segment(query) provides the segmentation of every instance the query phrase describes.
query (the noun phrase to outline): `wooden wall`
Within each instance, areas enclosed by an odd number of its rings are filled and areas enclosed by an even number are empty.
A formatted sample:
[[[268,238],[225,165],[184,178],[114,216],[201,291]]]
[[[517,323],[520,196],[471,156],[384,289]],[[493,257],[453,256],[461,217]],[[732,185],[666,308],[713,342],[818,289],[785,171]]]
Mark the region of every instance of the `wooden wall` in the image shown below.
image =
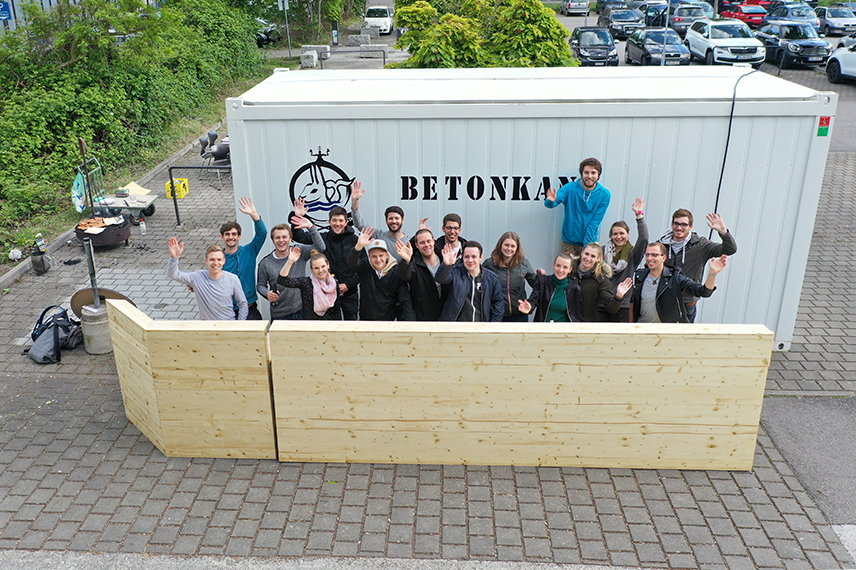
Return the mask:
[[[759,325],[466,324],[281,321],[272,324],[269,333],[279,461],[573,466],[751,470],[765,384],[774,333]]]
[[[195,457],[276,458],[276,451],[265,321],[153,321],[125,301],[108,301],[111,332],[127,417],[167,456]]]

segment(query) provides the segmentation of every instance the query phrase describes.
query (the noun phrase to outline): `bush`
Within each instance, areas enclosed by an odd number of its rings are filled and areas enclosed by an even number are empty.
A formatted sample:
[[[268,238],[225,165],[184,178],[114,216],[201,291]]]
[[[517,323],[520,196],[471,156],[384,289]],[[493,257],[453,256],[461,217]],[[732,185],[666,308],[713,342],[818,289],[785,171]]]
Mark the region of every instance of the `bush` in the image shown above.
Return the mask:
[[[175,0],[157,10],[138,0],[61,0],[48,13],[30,4],[26,9],[28,24],[0,35],[0,130],[5,138],[0,148],[0,232],[33,216],[62,207],[70,202],[69,189],[81,159],[77,139],[81,136],[106,169],[131,163],[145,151],[158,147],[168,127],[207,101],[222,83],[258,71],[262,62],[255,45],[255,23],[244,12],[232,9],[222,0]]]

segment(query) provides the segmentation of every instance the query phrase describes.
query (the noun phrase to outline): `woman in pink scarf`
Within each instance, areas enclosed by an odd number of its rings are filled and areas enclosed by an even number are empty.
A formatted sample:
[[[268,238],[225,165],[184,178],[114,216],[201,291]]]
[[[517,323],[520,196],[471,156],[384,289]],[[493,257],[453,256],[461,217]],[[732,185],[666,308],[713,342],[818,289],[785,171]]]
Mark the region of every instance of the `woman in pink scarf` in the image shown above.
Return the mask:
[[[339,300],[337,283],[330,271],[329,261],[323,253],[313,250],[309,261],[311,273],[311,277],[288,277],[292,265],[300,258],[301,252],[299,248],[295,247],[290,250],[288,259],[280,272],[277,283],[284,287],[300,289],[302,304],[302,314],[304,320],[342,320],[342,315]]]

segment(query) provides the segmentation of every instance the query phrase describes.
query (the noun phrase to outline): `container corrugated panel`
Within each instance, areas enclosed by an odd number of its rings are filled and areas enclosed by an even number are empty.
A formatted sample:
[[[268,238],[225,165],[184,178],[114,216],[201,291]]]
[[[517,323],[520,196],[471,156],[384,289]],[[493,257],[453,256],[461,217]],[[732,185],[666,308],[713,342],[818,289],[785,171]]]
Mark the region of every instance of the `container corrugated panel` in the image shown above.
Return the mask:
[[[279,72],[227,105],[236,197],[249,195],[268,224],[285,221],[295,197],[305,197],[322,227],[333,204],[350,208],[348,183],[358,178],[367,192],[359,205],[366,221],[385,228],[382,211],[397,203],[405,210],[405,231],[411,235],[424,216],[438,237],[443,214],[455,211],[464,219],[462,237],[481,241],[488,255],[503,232],[516,231],[532,264],[549,270],[560,245],[563,208],[549,210],[542,205],[545,191],[575,177],[580,160],[593,155],[605,164],[601,182],[613,195],[599,239],[604,244],[611,222],[624,219],[634,229],[630,205],[637,196],[647,199],[646,216],[653,240],[668,228],[672,211],[683,206],[695,214],[695,232],[708,237],[705,213],[719,211],[738,242],[738,254],[732,257],[713,297],[699,304],[699,322],[762,323],[776,332],[777,348],[787,349],[791,340],[829,141],[819,126],[824,117],[834,117],[838,95],[818,92],[747,68],[693,67],[681,69],[518,69]]]

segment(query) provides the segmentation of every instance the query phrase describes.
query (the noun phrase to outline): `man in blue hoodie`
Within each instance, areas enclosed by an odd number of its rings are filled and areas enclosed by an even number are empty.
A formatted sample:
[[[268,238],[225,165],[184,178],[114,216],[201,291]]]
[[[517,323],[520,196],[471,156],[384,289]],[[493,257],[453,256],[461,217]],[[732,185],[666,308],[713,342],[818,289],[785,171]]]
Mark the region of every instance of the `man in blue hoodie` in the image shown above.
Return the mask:
[[[544,204],[548,208],[554,208],[561,204],[565,205],[565,214],[562,229],[562,252],[579,257],[585,244],[598,242],[599,228],[610,202],[611,193],[599,183],[602,170],[602,163],[594,158],[587,158],[581,162],[579,168],[580,178],[563,186],[557,191],[553,188],[548,189]]]
[[[254,236],[251,243],[243,246],[238,245],[241,238],[241,226],[236,222],[227,222],[220,226],[220,234],[224,244],[225,262],[222,270],[234,274],[239,278],[248,303],[248,320],[261,320],[262,318],[257,306],[256,279],[256,259],[264,243],[267,231],[264,223],[255,208],[250,198],[243,197],[239,200],[241,212],[249,215],[254,222]]]

